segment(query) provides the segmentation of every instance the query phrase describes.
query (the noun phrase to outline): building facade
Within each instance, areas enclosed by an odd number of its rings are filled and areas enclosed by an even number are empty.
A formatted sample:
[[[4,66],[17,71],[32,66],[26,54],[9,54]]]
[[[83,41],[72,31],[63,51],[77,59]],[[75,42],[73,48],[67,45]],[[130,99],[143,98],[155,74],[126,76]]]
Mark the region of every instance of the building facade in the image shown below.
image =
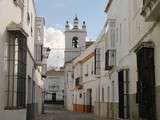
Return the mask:
[[[105,90],[106,100],[107,102],[106,109],[103,109],[104,104],[100,102],[99,108],[100,112],[97,114],[101,117],[112,119],[118,119],[141,120],[157,120],[160,118],[158,112],[160,108],[159,103],[159,79],[158,72],[159,74],[158,62],[159,58],[158,54],[159,48],[159,44],[158,35],[160,30],[159,27],[159,14],[158,10],[160,2],[158,1],[147,0],[145,1],[137,0],[133,1],[125,0],[122,1],[118,0],[109,0],[105,11],[107,14],[107,20],[106,31],[104,35],[105,36],[105,70],[107,73],[105,78],[107,82],[108,89]],[[103,90],[99,93],[103,96]],[[104,88],[101,86],[102,90]]]
[[[73,110],[73,97],[74,85],[73,68],[72,61],[77,57],[85,50],[86,46],[86,38],[87,34],[85,22],[83,22],[82,27],[80,27],[79,22],[79,20],[77,16],[76,16],[73,21],[73,27],[71,28],[68,21],[66,22],[65,29],[65,61],[65,66],[64,64],[65,72],[65,90],[65,97],[64,95],[65,101],[65,107],[69,110]]]
[[[74,60],[73,60],[72,64],[73,64],[74,77],[73,75],[74,82],[74,86],[73,103],[73,111],[76,112],[93,112],[94,108],[94,102],[96,99],[95,90],[97,83],[97,82],[94,76],[94,62],[95,56],[94,51],[95,45],[93,44],[84,51],[86,52],[84,52]]]
[[[42,57],[42,53],[35,49],[37,45],[41,46],[41,52],[43,47],[43,34],[44,18],[40,17],[37,17],[34,0],[12,0],[14,1],[6,0],[2,0],[0,4],[1,8],[5,8],[2,10],[8,12],[5,14],[1,13],[2,15],[0,18],[0,26],[1,24],[0,32],[1,36],[0,37],[1,53],[0,51],[1,60],[0,65],[2,69],[0,71],[1,80],[0,93],[0,118],[4,120],[30,120],[34,118],[42,112],[43,95],[43,83],[45,78],[42,74],[43,66],[42,68],[42,61],[46,58]],[[36,56],[41,56],[41,61],[37,62]],[[46,64],[45,61],[43,64]]]
[[[158,11],[160,4],[159,0],[136,0],[132,1],[126,0],[109,0],[105,9],[105,11],[107,14],[107,20],[99,36],[93,45],[80,54],[77,54],[76,58],[72,59],[68,62],[65,63],[69,66],[67,71],[70,71],[70,74],[66,74],[67,81],[70,81],[70,96],[68,100],[70,103],[70,107],[73,107],[73,110],[79,112],[93,111],[97,116],[110,119],[135,120],[159,120],[160,117],[158,112],[160,108],[159,101],[159,62],[159,53],[158,55],[159,47],[159,33],[160,35],[159,20],[160,16]],[[91,67],[94,62],[94,75]]]
[[[63,104],[64,102],[64,68],[60,68],[60,70],[56,70],[54,69],[47,71],[47,79],[45,81],[45,102],[48,103]]]
[[[159,10],[160,1],[155,1],[149,0],[151,1],[143,0],[145,1],[140,1],[136,0],[138,1],[133,1],[129,4],[131,9],[129,19],[130,17],[130,28],[131,34],[130,32],[131,38],[129,41],[130,45],[130,51],[135,55],[131,59],[133,58],[134,63],[137,63],[135,71],[137,71],[137,81],[135,81],[134,77],[131,77],[130,81],[135,84],[130,85],[131,88],[138,88],[135,90],[136,89],[131,90],[130,99],[131,97],[130,101],[132,102],[130,109],[130,116],[128,116],[132,119],[147,119],[158,120],[160,119],[160,115],[158,111],[160,110],[159,99],[160,99],[159,88],[159,61],[158,63],[159,57],[159,53],[158,55],[159,47],[159,35],[160,31],[159,24],[160,24],[159,19]],[[137,99],[133,101],[131,101],[133,99]],[[133,105],[137,105],[136,107]]]

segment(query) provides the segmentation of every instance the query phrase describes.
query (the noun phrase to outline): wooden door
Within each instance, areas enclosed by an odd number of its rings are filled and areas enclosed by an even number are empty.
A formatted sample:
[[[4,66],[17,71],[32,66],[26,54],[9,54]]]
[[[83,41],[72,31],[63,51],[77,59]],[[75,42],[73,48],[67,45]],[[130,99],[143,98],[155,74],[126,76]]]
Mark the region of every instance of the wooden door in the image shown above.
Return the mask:
[[[138,96],[139,112],[139,116],[141,119],[152,120],[156,120],[155,109],[155,79],[154,56],[154,48],[149,48],[143,47],[145,48],[141,48],[137,53],[137,59],[138,77],[138,85],[137,83],[138,91]]]

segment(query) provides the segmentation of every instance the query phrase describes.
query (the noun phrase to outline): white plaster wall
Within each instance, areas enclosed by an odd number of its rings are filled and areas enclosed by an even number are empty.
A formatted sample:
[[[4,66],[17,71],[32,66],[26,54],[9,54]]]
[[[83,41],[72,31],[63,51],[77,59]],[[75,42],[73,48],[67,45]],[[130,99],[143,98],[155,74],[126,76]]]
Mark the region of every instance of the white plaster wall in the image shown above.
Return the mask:
[[[63,100],[64,99],[63,96],[63,92],[62,92],[64,89],[64,76],[48,76],[46,80],[45,81],[45,91],[47,92],[51,92],[49,90],[49,86],[54,86],[52,85],[59,86],[59,90],[57,91],[56,92],[56,100]],[[45,100],[52,100],[52,95],[50,94],[51,95],[46,95]]]
[[[35,35],[34,37],[35,33],[34,35],[35,27],[35,21],[36,13],[35,9],[34,0],[29,0],[29,7],[27,11],[27,7],[23,10],[25,11],[24,18],[23,17],[24,21],[24,22],[23,26],[26,31],[29,35],[28,39],[27,40],[28,47],[33,57],[34,57],[34,43]],[[30,22],[31,23],[27,24],[27,12],[29,12],[30,18]],[[27,0],[25,0],[25,6],[26,6],[28,5],[27,4]],[[32,36],[31,33],[31,26],[33,30]]]
[[[0,54],[0,68],[4,68],[5,69],[0,69],[0,98],[4,98],[5,99],[0,99],[0,111],[3,111],[6,104],[5,101],[6,103],[6,95],[5,91],[7,87],[7,82],[6,78],[7,72],[7,58],[6,60],[7,54],[7,40],[8,38],[6,30],[6,26],[12,22],[12,21],[16,23],[20,23],[21,19],[21,12],[19,8],[14,5],[14,3],[9,0],[1,0],[0,3],[1,12],[0,13],[1,13],[0,20],[0,49],[1,47]],[[13,12],[10,12],[11,10]],[[10,11],[8,11],[9,9]],[[5,14],[4,12],[5,10]]]
[[[74,79],[72,77],[73,72],[72,69],[73,65],[72,67],[72,63],[67,63],[65,64],[64,77],[65,75],[64,80],[65,85],[64,88],[64,96],[65,108],[68,110],[72,111],[73,109],[73,98],[74,92],[73,94],[74,90],[73,92],[74,86]]]
[[[82,72],[83,78],[83,83],[89,82],[90,81],[95,80],[94,69],[94,59],[96,58],[93,57],[89,59],[89,60],[82,64],[82,68],[83,74]],[[87,76],[84,74],[88,74],[88,76]]]
[[[65,48],[67,49],[72,48],[72,38],[76,36],[77,38],[78,36],[79,46],[82,50],[83,49],[85,48],[85,44],[86,38],[87,33],[84,31],[78,30],[72,31],[73,30],[69,31],[66,31],[65,34]]]
[[[95,101],[98,100],[98,92],[96,90],[98,89],[99,81],[99,80],[95,78],[94,71],[94,60],[95,60],[94,56],[89,59],[83,63],[79,64],[75,64],[82,60],[86,58],[86,57],[94,52],[95,48],[95,44],[93,44],[88,48],[79,56],[73,61],[74,67],[75,65],[74,70],[75,75],[74,73],[75,78],[77,76],[78,76],[82,75],[82,81],[83,89],[79,90],[74,90],[74,104],[87,105],[89,105],[88,100],[87,90],[90,89],[92,89],[92,105],[94,106]],[[88,76],[84,75],[87,73],[88,73]],[[80,94],[82,94],[82,96],[80,99]],[[85,93],[85,97],[84,95]]]
[[[5,99],[0,99],[0,112],[3,120],[25,120],[26,118],[26,110],[4,110],[4,108],[6,104],[5,102],[6,102],[5,90],[7,89],[7,83],[4,82],[7,81],[5,77],[6,77],[7,73],[7,60],[6,62],[7,54],[7,45],[8,35],[6,30],[6,26],[10,24],[12,22],[16,22],[14,23],[20,24],[21,20],[21,12],[20,8],[13,3],[13,1],[9,0],[1,0],[0,3],[0,8],[2,8],[1,12],[0,21],[0,49],[1,47],[0,56],[1,56],[0,61],[0,67],[5,69],[1,69],[0,72],[0,79],[1,77],[0,84],[0,98],[4,98]],[[34,7],[33,0],[29,0],[30,5],[29,6],[29,12],[32,13],[33,18],[32,16],[33,36],[31,37],[30,29],[31,25],[32,24],[28,25],[27,22],[27,7],[26,9],[27,4],[27,0],[25,0],[24,6],[25,5],[24,11],[23,26],[23,27],[30,37],[28,39],[28,43],[27,43],[31,52],[32,56],[34,56],[34,21],[35,21],[34,19],[36,15],[35,9]],[[32,74],[32,70],[33,62],[28,53],[27,54],[27,75],[30,75],[28,76],[33,77]],[[26,103],[27,101],[27,92],[26,93]],[[26,89],[28,88],[28,85],[26,83]],[[4,12],[5,10],[5,13],[1,13]],[[40,79],[40,78],[41,77],[37,78]],[[27,81],[25,82],[28,83]],[[40,76],[39,74],[38,76]]]
[[[73,90],[68,90],[67,88],[66,95],[66,109],[72,111],[73,111],[73,100],[74,96],[73,98],[74,95]]]
[[[68,30],[70,31],[65,31],[65,61],[69,61],[76,57],[80,54],[80,51],[84,51],[85,49],[86,44],[85,43],[87,34],[86,31],[78,30]],[[78,37],[79,44],[79,48],[73,48],[72,45],[72,41],[73,37],[76,37],[74,36]]]
[[[43,99],[42,101],[43,97],[42,99],[43,95],[42,97],[43,90],[40,86],[36,85],[35,88],[35,103],[37,103],[37,113],[35,114],[40,115],[42,112],[42,105]]]
[[[3,112],[0,112],[0,117],[1,115],[0,119],[3,120],[26,120],[26,110],[24,109],[20,110],[8,110],[7,112],[7,110]]]
[[[142,7],[142,1],[138,0],[134,1],[130,1],[130,25],[131,38],[129,42],[130,44],[130,49],[133,50],[131,49],[139,43],[139,42],[144,41],[153,41],[155,45],[155,72],[156,86],[158,86],[160,85],[159,74],[160,69],[159,64],[159,58],[160,60],[159,52],[160,48],[159,50],[160,40],[159,41],[160,28],[160,23],[158,22],[145,22],[144,18],[140,15],[140,14]],[[152,26],[156,23],[155,27]],[[133,77],[132,79],[134,79]]]

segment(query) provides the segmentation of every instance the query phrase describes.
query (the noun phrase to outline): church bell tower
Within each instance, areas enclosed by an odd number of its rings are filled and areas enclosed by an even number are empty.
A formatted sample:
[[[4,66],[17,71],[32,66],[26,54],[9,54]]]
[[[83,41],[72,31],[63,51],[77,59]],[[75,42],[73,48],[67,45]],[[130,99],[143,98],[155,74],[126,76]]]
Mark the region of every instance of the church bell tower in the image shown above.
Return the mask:
[[[73,21],[73,27],[71,27],[71,24],[70,26],[69,21],[66,21],[65,30],[64,34],[65,32],[65,63],[68,62],[72,61],[75,57],[79,56],[86,48],[86,41],[87,33],[85,21],[84,20],[82,24],[80,28],[79,21],[79,20],[77,16],[76,15]]]

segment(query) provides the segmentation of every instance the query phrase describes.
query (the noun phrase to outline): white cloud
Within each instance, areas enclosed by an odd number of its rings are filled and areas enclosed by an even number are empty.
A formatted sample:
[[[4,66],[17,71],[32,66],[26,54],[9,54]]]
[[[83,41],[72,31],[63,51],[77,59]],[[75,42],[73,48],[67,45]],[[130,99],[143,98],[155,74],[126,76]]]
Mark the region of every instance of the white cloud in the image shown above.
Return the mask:
[[[50,28],[45,28],[45,35],[44,46],[49,47],[51,48],[50,57],[49,55],[48,62],[48,66],[53,66],[55,67],[62,66],[64,62],[64,53],[65,41],[65,37],[63,31],[55,28],[53,27],[48,27]]]

